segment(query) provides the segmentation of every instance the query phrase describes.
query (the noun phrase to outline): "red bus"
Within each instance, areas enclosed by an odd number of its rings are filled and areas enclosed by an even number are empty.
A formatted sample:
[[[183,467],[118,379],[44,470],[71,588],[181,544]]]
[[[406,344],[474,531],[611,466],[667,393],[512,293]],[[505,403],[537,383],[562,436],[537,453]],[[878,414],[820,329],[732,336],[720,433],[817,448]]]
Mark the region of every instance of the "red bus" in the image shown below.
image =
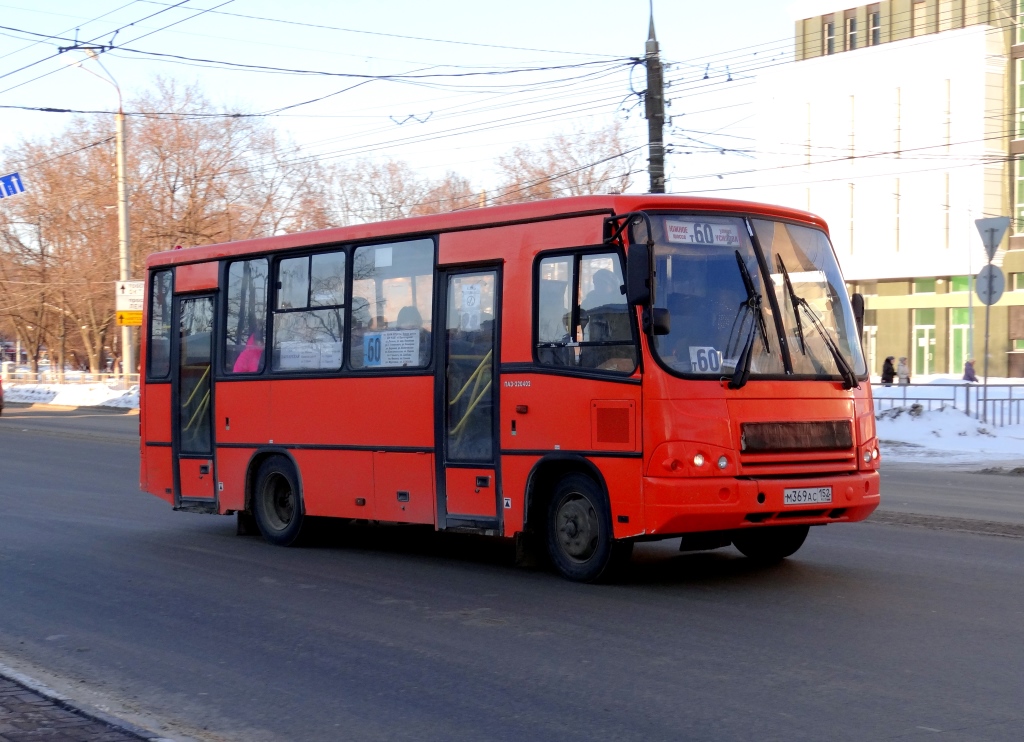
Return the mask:
[[[629,555],[634,541],[681,537],[682,551],[734,545],[749,558],[777,561],[797,551],[812,526],[863,520],[879,505],[879,459],[870,388],[859,339],[864,302],[848,294],[823,220],[805,212],[746,202],[666,196],[624,195],[573,198],[481,209],[157,253],[147,260],[141,405],[141,488],[185,511],[238,515],[240,530],[255,527],[273,544],[294,544],[312,517],[418,524],[516,539],[524,554],[544,547],[558,571],[572,580],[598,580]]]

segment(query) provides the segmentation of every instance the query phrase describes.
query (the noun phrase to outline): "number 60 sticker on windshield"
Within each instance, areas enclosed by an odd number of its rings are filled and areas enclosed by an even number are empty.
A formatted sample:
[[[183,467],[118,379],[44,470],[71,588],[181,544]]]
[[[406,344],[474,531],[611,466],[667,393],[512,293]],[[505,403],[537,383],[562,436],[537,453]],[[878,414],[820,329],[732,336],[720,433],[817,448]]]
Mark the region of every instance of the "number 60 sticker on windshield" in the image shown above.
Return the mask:
[[[716,373],[722,370],[722,354],[713,347],[705,346],[689,346],[689,352],[691,367],[691,371],[702,373]]]

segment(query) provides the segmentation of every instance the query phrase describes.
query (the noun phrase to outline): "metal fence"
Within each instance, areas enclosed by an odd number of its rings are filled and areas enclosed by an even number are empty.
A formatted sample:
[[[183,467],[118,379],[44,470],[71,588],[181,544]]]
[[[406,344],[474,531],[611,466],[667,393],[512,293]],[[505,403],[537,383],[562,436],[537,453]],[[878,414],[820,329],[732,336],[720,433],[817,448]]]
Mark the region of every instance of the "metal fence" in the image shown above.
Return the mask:
[[[918,403],[927,410],[949,408],[960,410],[969,416],[997,427],[1024,423],[1024,384],[989,384],[986,401],[984,385],[966,383],[960,384],[911,384],[905,385],[872,383],[876,413],[896,407],[906,408]]]
[[[139,374],[133,374],[125,375],[121,374],[105,373],[94,374],[86,372],[72,371],[65,371],[62,378],[60,372],[44,370],[37,372],[22,370],[18,371],[10,371],[0,374],[0,380],[7,384],[103,384],[111,389],[126,391],[139,384]]]

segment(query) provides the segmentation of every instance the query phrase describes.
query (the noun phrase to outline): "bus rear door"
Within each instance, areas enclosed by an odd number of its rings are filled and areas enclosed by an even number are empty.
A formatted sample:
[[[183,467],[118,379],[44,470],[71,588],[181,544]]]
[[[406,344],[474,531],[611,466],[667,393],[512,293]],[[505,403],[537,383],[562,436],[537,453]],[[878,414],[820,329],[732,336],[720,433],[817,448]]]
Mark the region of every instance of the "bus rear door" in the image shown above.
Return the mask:
[[[445,331],[437,334],[440,347],[437,354],[440,359],[436,383],[438,487],[438,527],[500,530],[500,498],[497,427],[498,413],[497,365],[500,300],[500,273],[499,268],[474,268],[442,270],[439,285],[444,287],[440,301],[445,310]]]

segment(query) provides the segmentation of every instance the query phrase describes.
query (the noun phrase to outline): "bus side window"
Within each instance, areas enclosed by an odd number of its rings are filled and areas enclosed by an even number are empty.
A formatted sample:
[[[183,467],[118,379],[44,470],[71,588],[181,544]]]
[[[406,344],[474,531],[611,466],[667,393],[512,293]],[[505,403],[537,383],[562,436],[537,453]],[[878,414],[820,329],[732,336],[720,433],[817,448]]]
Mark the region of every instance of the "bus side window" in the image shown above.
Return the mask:
[[[582,333],[579,366],[588,369],[632,373],[636,366],[637,356],[633,335],[628,303],[622,289],[624,283],[618,255],[614,253],[582,256],[579,273],[580,323]]]
[[[574,349],[568,345],[574,341],[570,328],[573,275],[573,261],[571,256],[552,257],[541,260],[538,287],[536,328],[537,348],[537,359],[540,364],[558,366],[575,366],[575,358]]]
[[[345,302],[346,251],[336,250],[311,255],[282,259],[277,264],[276,300],[273,311],[272,348],[272,371],[339,371],[342,365]]]
[[[226,314],[223,369],[225,373],[259,373],[264,367],[264,356],[266,324],[268,263],[266,258],[234,262],[228,267],[227,308]]]
[[[543,258],[538,266],[536,330],[536,361],[542,365],[574,367],[621,373],[631,373],[636,369],[637,353],[630,308],[622,291],[623,281],[620,257],[617,253],[577,254]]]
[[[168,270],[154,272],[151,283],[151,292],[148,365],[150,378],[166,378],[170,370],[170,345],[172,288],[171,284],[172,272]]]
[[[434,243],[429,238],[401,243],[359,246],[353,252],[352,312],[349,344],[350,350],[349,366],[354,369],[373,370],[408,367],[421,368],[429,366],[431,353],[434,261]]]

